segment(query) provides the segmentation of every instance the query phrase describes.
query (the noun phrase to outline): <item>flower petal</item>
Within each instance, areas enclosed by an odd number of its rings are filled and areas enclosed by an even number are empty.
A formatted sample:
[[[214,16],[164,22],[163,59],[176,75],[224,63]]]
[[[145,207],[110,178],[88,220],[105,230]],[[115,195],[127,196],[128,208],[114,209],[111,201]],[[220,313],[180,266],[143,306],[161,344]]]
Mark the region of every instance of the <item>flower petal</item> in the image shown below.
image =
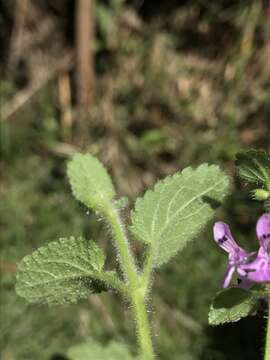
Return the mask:
[[[239,247],[236,243],[232,235],[229,227],[226,223],[222,222],[216,222],[214,225],[213,231],[214,235],[214,239],[220,247],[226,251],[226,252],[234,254],[235,252],[239,251]]]
[[[263,247],[261,247],[258,253],[258,255],[256,259],[252,262],[247,264],[240,265],[238,269],[239,270],[243,271],[246,273],[245,278],[246,279],[253,282],[259,282],[257,283],[266,282],[270,282],[270,260],[269,256],[265,253],[265,251]]]
[[[235,267],[233,266],[228,266],[227,271],[226,271],[222,286],[223,288],[227,288],[229,285],[231,281],[234,271],[235,271]]]
[[[260,244],[265,250],[269,255],[270,249],[270,214],[266,213],[265,213],[258,219],[256,228],[257,236],[259,240]]]

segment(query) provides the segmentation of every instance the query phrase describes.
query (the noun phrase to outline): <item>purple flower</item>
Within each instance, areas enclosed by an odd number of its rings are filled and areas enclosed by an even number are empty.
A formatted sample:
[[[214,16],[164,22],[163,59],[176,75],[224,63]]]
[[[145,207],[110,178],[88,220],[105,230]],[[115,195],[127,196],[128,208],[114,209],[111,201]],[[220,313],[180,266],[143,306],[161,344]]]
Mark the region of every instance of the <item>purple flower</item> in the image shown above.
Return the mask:
[[[226,223],[222,222],[218,222],[214,224],[213,233],[214,231],[214,238],[218,245],[229,254],[228,257],[228,264],[226,273],[224,279],[223,284],[223,288],[228,287],[231,281],[234,272],[236,271],[240,279],[246,278],[246,271],[242,270],[241,266],[250,262],[254,254],[255,253],[248,253],[237,244],[234,239],[232,235],[229,227]]]
[[[270,282],[270,214],[263,214],[258,220],[256,228],[257,236],[259,240],[260,246],[256,259],[253,258],[256,252],[248,253],[236,243],[232,235],[229,227],[226,223],[220,222],[215,223],[214,228],[214,238],[218,245],[228,253],[228,265],[223,284],[224,288],[228,287],[231,281],[233,274],[236,270],[238,277],[241,281],[240,287],[248,287],[253,283]]]
[[[270,214],[266,214],[268,213],[264,214],[259,218],[256,228],[257,237],[258,237],[261,248],[263,248],[267,254],[268,256],[270,252]]]
[[[263,214],[259,219],[257,223],[256,230],[257,236],[259,240],[260,246],[256,259],[252,262],[240,268],[247,273],[247,277],[250,281],[255,282],[270,282],[270,214]]]

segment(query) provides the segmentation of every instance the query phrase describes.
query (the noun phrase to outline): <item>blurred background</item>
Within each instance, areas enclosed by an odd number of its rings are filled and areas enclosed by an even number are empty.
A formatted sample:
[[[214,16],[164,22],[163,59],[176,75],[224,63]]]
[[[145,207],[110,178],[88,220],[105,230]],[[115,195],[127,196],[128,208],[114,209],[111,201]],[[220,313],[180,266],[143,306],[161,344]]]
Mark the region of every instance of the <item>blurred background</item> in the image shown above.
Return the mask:
[[[262,207],[248,198],[248,188],[235,178],[234,157],[237,151],[248,147],[270,149],[269,131],[270,127],[270,5],[268,0],[222,0],[218,1],[196,0],[185,1],[177,0],[0,0],[0,211],[0,303],[0,352],[2,360],[63,360],[67,347],[92,337],[105,344],[111,339],[124,341],[135,351],[134,326],[127,306],[124,311],[118,299],[109,294],[94,295],[77,305],[57,307],[29,305],[14,292],[16,262],[34,249],[62,236],[81,235],[97,240],[107,250],[109,261],[113,257],[108,230],[72,198],[65,172],[67,159],[76,151],[87,151],[99,157],[109,169],[119,194],[130,198],[130,204],[157,180],[187,166],[206,162],[218,164],[233,177],[233,193],[216,217],[229,222],[239,243],[249,250],[256,249],[255,224]],[[264,310],[258,316],[230,325],[212,328],[207,325],[209,303],[220,286],[226,265],[226,258],[213,242],[210,227],[168,265],[156,274],[152,308],[155,345],[161,360],[204,360],[261,359],[264,340]],[[134,242],[134,252],[140,252],[140,247]]]

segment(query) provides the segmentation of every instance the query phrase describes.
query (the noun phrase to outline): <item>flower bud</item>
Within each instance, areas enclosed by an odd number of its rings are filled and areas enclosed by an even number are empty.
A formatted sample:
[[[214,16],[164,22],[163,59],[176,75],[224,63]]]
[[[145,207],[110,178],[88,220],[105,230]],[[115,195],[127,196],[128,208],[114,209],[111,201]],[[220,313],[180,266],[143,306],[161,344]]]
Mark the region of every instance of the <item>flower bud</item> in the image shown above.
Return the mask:
[[[252,198],[255,200],[263,201],[268,199],[270,196],[270,191],[268,191],[264,189],[256,189],[252,191]]]

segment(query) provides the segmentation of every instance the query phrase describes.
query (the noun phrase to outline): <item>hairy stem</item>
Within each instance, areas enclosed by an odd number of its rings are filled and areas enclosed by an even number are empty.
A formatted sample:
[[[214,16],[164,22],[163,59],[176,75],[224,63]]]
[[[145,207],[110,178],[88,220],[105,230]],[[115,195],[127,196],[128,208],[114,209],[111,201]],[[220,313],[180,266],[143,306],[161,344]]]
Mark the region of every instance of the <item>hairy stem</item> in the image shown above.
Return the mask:
[[[117,210],[113,209],[106,214],[108,220],[111,225],[115,241],[115,244],[119,254],[121,268],[126,281],[127,281],[128,285],[131,289],[136,289],[138,281],[137,271],[134,259],[131,253],[128,240],[125,233],[122,223]]]
[[[151,332],[144,297],[140,292],[136,292],[132,297],[133,310],[136,321],[136,328],[139,346],[142,354],[147,355],[150,359],[154,359],[154,353],[151,336]]]
[[[270,360],[270,300],[269,298],[269,303],[268,316],[267,323],[266,338],[265,351],[265,355],[264,360]]]
[[[145,262],[145,263],[142,276],[142,281],[146,291],[146,295],[150,290],[151,286],[151,279],[153,272],[153,252],[150,248]]]
[[[106,213],[107,219],[111,225],[120,262],[124,277],[127,284],[127,289],[128,297],[133,307],[133,311],[136,323],[136,329],[138,342],[141,354],[147,355],[151,358],[155,357],[152,344],[151,333],[148,316],[146,308],[145,299],[146,294],[142,286],[140,277],[137,270],[133,255],[132,255],[127,237],[125,233],[125,230],[117,210],[113,209]]]

